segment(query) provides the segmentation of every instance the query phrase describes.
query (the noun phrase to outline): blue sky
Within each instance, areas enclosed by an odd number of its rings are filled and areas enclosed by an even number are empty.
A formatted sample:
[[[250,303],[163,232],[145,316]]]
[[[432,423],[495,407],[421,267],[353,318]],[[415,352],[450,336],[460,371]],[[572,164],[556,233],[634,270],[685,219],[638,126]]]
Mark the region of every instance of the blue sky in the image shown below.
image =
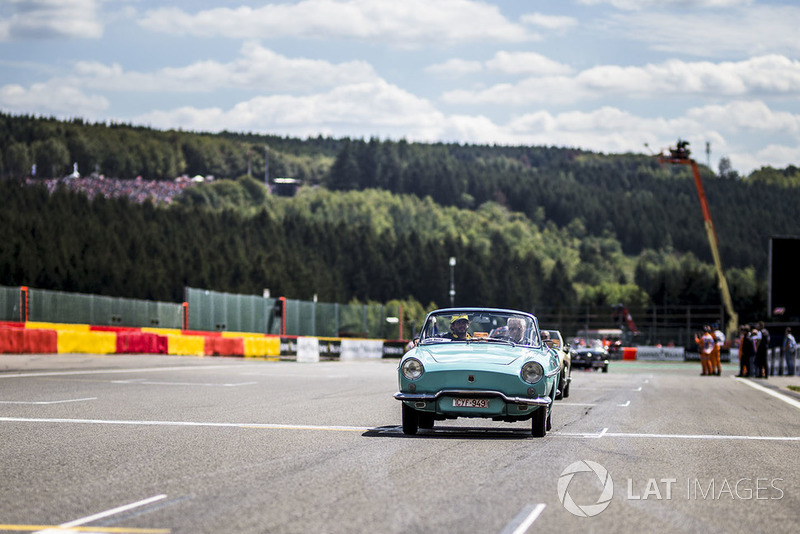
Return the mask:
[[[9,113],[132,123],[164,129],[255,132],[300,137],[323,135],[418,141],[573,147],[608,153],[661,151],[681,137],[690,141],[697,160],[716,169],[723,156],[743,175],[764,166],[800,165],[800,6],[796,1],[714,0],[309,0],[258,2],[239,0],[150,1],[146,0],[0,0],[0,109]]]

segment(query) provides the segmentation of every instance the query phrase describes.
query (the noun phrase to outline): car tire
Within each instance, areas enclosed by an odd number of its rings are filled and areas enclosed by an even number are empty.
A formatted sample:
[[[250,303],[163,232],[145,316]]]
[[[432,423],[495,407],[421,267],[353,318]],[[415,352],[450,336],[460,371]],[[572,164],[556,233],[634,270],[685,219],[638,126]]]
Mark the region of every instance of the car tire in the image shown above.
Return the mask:
[[[551,408],[548,413],[546,420],[546,431],[550,431],[552,427],[551,420],[552,412],[552,408]]]
[[[547,407],[541,405],[534,413],[532,419],[532,437],[543,437],[546,435],[547,427]]]
[[[563,388],[563,398],[567,398],[569,397],[569,393],[570,385],[571,381],[567,381],[569,382],[566,382],[564,387]]]
[[[607,364],[603,366],[602,371],[603,373],[607,373],[608,371],[608,366]]]
[[[562,400],[564,397],[564,385],[566,382],[565,380],[563,370],[562,372],[559,379],[559,388],[555,390],[555,394],[554,396],[555,400]]]
[[[402,423],[403,433],[407,435],[416,435],[419,425],[419,416],[418,412],[404,403],[402,403]]]
[[[418,424],[419,428],[426,429],[434,429],[434,417],[432,413],[417,412]]]

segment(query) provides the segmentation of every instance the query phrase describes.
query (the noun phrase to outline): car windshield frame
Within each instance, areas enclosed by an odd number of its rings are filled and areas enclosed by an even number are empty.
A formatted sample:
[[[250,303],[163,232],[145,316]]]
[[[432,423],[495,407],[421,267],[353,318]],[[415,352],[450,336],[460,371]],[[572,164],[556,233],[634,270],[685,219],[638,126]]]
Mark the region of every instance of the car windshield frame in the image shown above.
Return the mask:
[[[495,343],[518,346],[542,348],[541,336],[536,317],[530,314],[513,310],[466,308],[450,308],[429,313],[420,332],[419,345],[430,345],[444,343]],[[523,330],[521,339],[516,335],[512,336],[507,330],[510,318],[512,329],[522,326]],[[451,330],[451,323],[462,322],[465,315],[467,319],[466,336],[462,335],[463,325],[454,325],[454,331]]]

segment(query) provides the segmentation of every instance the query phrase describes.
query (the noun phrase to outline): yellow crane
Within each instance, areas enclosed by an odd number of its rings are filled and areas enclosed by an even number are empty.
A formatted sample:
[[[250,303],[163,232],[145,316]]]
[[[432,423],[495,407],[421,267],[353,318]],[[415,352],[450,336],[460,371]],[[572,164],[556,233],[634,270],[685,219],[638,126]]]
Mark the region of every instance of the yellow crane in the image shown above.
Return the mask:
[[[727,339],[732,340],[738,331],[738,315],[734,310],[726,278],[723,271],[718,246],[718,239],[713,224],[698,166],[694,160],[690,158],[689,142],[679,139],[675,148],[669,148],[669,155],[659,154],[658,158],[661,163],[689,165],[692,170],[703,215],[705,228],[712,254],[724,307],[729,319],[725,328]]]

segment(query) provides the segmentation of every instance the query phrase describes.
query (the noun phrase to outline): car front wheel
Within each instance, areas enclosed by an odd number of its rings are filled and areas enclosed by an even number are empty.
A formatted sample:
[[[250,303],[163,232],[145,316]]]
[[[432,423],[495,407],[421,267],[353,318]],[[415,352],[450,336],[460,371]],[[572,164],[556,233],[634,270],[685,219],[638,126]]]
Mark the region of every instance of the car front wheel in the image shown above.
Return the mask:
[[[404,403],[402,403],[402,421],[403,433],[409,435],[416,435],[419,425],[419,416],[418,412]]]
[[[433,413],[417,412],[418,420],[418,424],[419,428],[426,429],[434,429],[434,418]]]

